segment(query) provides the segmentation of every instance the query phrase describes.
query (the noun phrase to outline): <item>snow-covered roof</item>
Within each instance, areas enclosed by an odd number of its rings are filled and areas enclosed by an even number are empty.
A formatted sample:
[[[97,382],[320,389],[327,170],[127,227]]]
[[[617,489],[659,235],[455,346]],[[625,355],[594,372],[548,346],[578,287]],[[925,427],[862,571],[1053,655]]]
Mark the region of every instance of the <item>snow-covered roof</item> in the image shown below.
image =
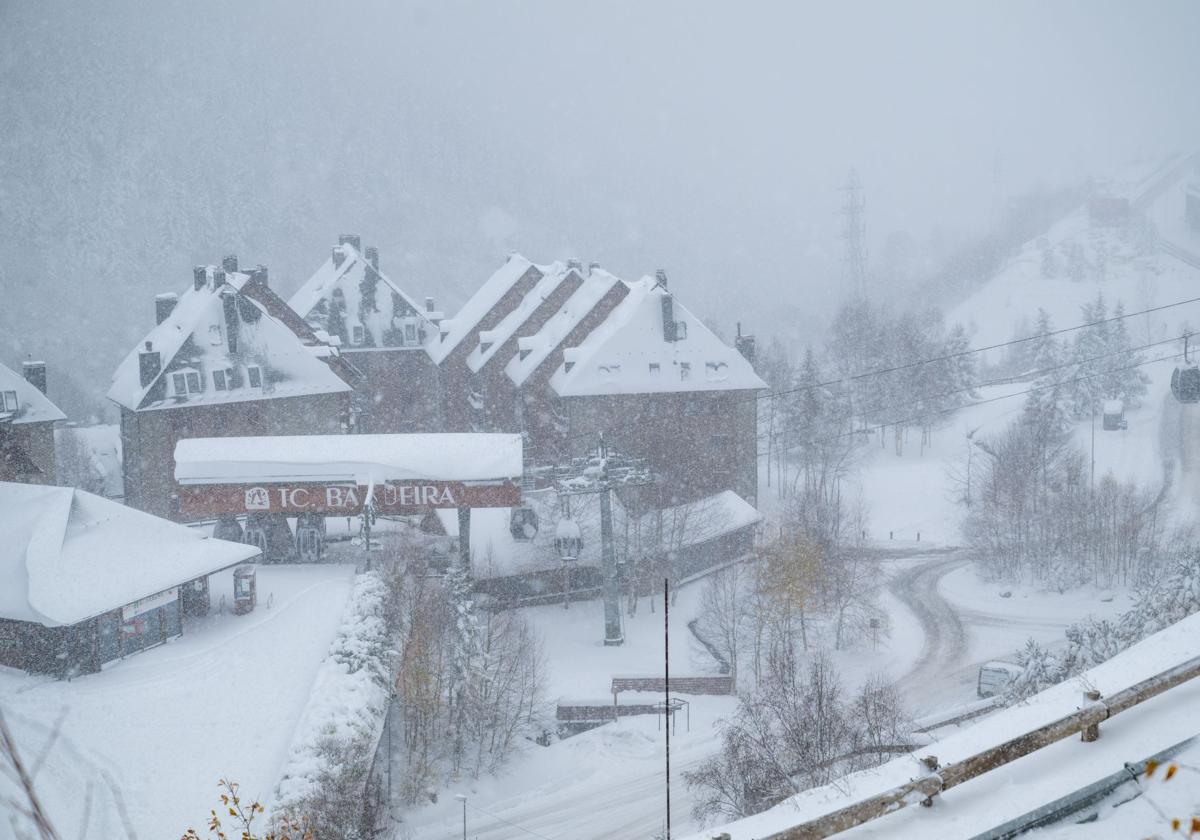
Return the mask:
[[[534,266],[529,260],[514,253],[468,300],[454,317],[441,323],[439,340],[433,342],[427,347],[431,358],[439,364],[446,359],[455,348],[474,331],[479,324],[509,290]]]
[[[6,536],[0,548],[0,617],[52,626],[69,625],[165,591],[180,584],[249,560],[260,553],[256,547],[207,537],[200,532],[77,489],[0,482],[0,531]]]
[[[62,427],[55,429],[56,451],[60,468],[60,481],[63,475],[61,471],[62,457],[67,456],[67,446],[63,441],[69,436],[80,443],[80,454],[85,457],[99,480],[100,486],[92,488],[108,498],[120,497],[124,494],[123,475],[122,444],[119,424],[106,424],[83,427]]]
[[[762,518],[757,509],[731,489],[691,502],[646,513],[640,517],[640,529],[644,552],[670,551],[705,542],[740,530],[758,523]]]
[[[492,328],[479,334],[479,341],[467,358],[466,363],[473,372],[478,372],[518,330],[566,279],[570,272],[566,265],[560,262],[547,266],[536,266],[543,275],[535,286],[523,297],[519,305]]]
[[[420,480],[465,481],[494,481],[522,476],[522,440],[518,434],[437,433],[433,434],[399,434],[198,438],[179,440],[175,450],[175,479],[182,484],[206,484],[311,480],[368,482]]]
[[[36,387],[19,374],[0,363],[0,420],[17,424],[48,422],[66,420],[66,415]],[[2,392],[15,392],[17,404],[16,411],[9,411]]]
[[[289,304],[312,327],[342,338],[344,349],[355,349],[411,347],[416,348],[427,347],[437,339],[437,328],[431,322],[427,313],[395,283],[370,263],[350,242],[345,242],[333,249],[327,259],[290,299]],[[339,311],[343,328],[338,328],[334,311],[335,292],[345,307]],[[364,290],[370,289],[373,283],[375,288],[373,305],[364,299]],[[362,344],[354,342],[355,326],[364,328]],[[406,326],[413,326],[416,334],[410,341],[406,334]],[[341,254],[340,263],[335,261],[333,251]],[[330,325],[331,315],[336,322]]]
[[[326,348],[320,345],[308,346],[257,299],[239,292],[250,276],[238,272],[223,273],[210,266],[205,271],[205,283],[198,289],[191,285],[168,316],[150,331],[118,366],[107,397],[130,410],[170,408],[180,405],[206,405],[276,398],[347,392],[352,388],[317,356]],[[200,390],[177,396],[169,393],[167,377],[183,368],[198,371]],[[140,354],[149,344],[150,350],[160,354],[161,371],[145,385],[141,385]],[[224,300],[232,295],[237,349],[231,351]],[[234,371],[236,387],[217,388],[212,374],[216,371]],[[255,365],[261,369],[261,386],[252,386],[246,369]]]
[[[526,494],[523,501],[538,515],[539,531],[529,540],[516,539],[511,532],[512,508],[473,508],[471,512],[470,536],[475,569],[482,576],[499,576],[559,567],[560,559],[554,541],[559,536],[580,537],[584,543],[577,561],[582,567],[601,563],[599,505],[594,496],[574,496],[574,511],[570,520],[563,518],[555,491],[545,490]],[[612,500],[617,553],[622,557],[631,554],[639,556],[677,550],[708,541],[755,524],[762,518],[756,509],[731,490],[710,497],[646,514],[632,521],[615,495]],[[450,509],[435,509],[435,513],[445,533],[455,538],[459,535],[457,512]]]
[[[577,348],[568,348],[567,357],[550,378],[551,387],[561,396],[684,392],[763,389],[767,385],[754,371],[748,360],[723,342],[672,296],[673,320],[681,326],[682,339],[669,342],[664,335],[663,300],[670,293],[650,277],[630,284],[630,293],[598,327],[589,334]]]
[[[505,369],[508,376],[517,386],[522,386],[581,321],[613,287],[622,282],[614,275],[593,267],[583,279],[583,285],[572,294],[558,311],[533,335],[518,339],[519,353],[508,362]]]

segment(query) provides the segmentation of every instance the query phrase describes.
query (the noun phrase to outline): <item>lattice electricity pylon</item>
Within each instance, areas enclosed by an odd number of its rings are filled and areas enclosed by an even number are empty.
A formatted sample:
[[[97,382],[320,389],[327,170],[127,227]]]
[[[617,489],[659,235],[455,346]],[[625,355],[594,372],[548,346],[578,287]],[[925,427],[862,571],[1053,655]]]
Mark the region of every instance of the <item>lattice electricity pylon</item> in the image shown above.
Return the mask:
[[[840,189],[847,195],[840,212],[843,218],[842,230],[840,237],[844,243],[843,265],[844,279],[851,294],[860,298],[866,294],[867,267],[867,254],[865,228],[865,199],[861,182],[855,169],[851,168],[845,185]]]
[[[654,477],[645,459],[624,456],[608,448],[602,435],[596,452],[590,456],[574,458],[568,463],[555,468],[555,481],[562,496],[599,494],[600,498],[603,587],[605,622],[604,644],[608,646],[620,645],[624,642],[620,616],[620,583],[618,579],[612,520],[611,490],[653,484]]]

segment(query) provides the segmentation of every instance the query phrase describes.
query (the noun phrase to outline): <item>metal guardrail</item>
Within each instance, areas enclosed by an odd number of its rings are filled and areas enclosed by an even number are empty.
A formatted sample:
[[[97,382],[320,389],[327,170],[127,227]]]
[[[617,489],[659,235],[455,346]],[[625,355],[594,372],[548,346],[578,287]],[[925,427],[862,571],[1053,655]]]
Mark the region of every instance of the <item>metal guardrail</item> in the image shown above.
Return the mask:
[[[1134,780],[1145,772],[1147,764],[1152,761],[1162,764],[1199,741],[1200,737],[1193,737],[1172,746],[1152,756],[1134,763],[1126,763],[1123,769],[1066,796],[1044,805],[1010,821],[974,836],[970,840],[1009,840],[1031,830],[1056,823],[1082,811],[1097,803],[1121,786]]]
[[[816,840],[830,836],[899,810],[914,802],[931,805],[932,798],[947,790],[1075,734],[1082,734],[1084,740],[1096,740],[1099,723],[1200,675],[1200,657],[1196,657],[1117,692],[1107,698],[1096,697],[1087,705],[1077,711],[957,762],[942,766],[933,755],[920,760],[931,770],[929,774],[819,817],[770,835],[765,840]]]

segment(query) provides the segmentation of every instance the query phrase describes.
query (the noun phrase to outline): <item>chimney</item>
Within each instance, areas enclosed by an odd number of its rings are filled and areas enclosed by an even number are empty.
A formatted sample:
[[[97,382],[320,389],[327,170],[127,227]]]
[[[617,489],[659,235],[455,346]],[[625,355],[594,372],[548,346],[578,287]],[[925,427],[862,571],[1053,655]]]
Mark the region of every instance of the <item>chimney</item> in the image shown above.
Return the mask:
[[[582,264],[580,260],[576,259],[569,259],[567,263],[567,268],[570,270],[582,270]]]
[[[38,389],[41,393],[46,394],[47,390],[47,383],[46,364],[42,361],[27,361],[22,364],[24,378]]]
[[[196,265],[193,270],[194,276],[194,290],[200,290],[207,282],[207,275],[205,266]]]
[[[588,271],[589,275],[594,272],[600,269],[601,265],[598,261],[591,261],[588,265]]]
[[[659,268],[656,272],[656,288],[662,287],[664,293],[660,296],[662,327],[664,340],[668,342],[674,342],[678,340],[677,324],[674,318],[673,307],[673,298],[668,289],[667,277],[665,270]]]
[[[751,335],[743,335],[741,329],[741,324],[737,321],[737,334],[735,340],[735,349],[749,361],[753,364],[756,354],[756,344],[755,337]]]
[[[145,388],[156,379],[161,370],[161,357],[159,352],[153,350],[152,342],[146,340],[143,350],[139,354],[140,379],[141,387]]]
[[[161,324],[168,318],[174,309],[178,302],[178,295],[174,293],[162,293],[155,296],[156,324]]]
[[[254,277],[264,288],[269,287],[269,280],[268,267],[259,263],[254,272]]]
[[[426,312],[431,313],[435,311],[435,302],[433,297],[427,296],[425,299],[425,306]]]
[[[337,268],[341,266],[345,259],[345,253],[340,245],[332,248],[332,259],[334,267]]]
[[[236,254],[225,256],[222,262],[222,268],[227,274],[238,273],[238,259]]]
[[[379,252],[377,247],[369,246],[365,249],[364,254],[365,258],[375,271],[379,271]]]
[[[359,235],[353,234],[343,234],[339,236],[339,246],[348,244],[352,246],[355,251],[361,253],[361,239]]]
[[[226,272],[222,269],[213,268],[213,290],[216,291],[225,283]]]

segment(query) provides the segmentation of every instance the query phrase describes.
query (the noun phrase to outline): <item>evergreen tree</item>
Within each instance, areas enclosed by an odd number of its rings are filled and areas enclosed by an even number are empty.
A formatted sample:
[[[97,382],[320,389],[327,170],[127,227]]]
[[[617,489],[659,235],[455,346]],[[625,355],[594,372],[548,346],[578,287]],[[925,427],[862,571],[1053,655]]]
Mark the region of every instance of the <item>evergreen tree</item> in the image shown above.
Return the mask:
[[[947,370],[947,391],[957,392],[953,398],[956,405],[961,405],[969,400],[978,399],[979,395],[975,388],[977,377],[977,355],[969,352],[970,344],[964,327],[960,324],[956,324],[951,331],[945,343],[943,355],[950,357],[946,360]]]
[[[1127,329],[1123,303],[1118,303],[1113,315],[1117,318],[1110,331],[1110,356],[1106,363],[1110,373],[1106,380],[1107,398],[1120,399],[1128,407],[1137,408],[1148,391],[1149,377],[1142,368],[1138,367],[1144,360],[1141,354],[1133,350],[1133,344]]]
[[[1053,245],[1047,245],[1042,251],[1040,268],[1041,274],[1044,278],[1053,278],[1057,276],[1058,272],[1058,264],[1054,254]]]
[[[1095,301],[1081,307],[1082,323],[1092,325],[1077,331],[1073,347],[1073,360],[1075,364],[1073,377],[1076,381],[1072,383],[1072,411],[1077,418],[1087,417],[1099,408],[1106,389],[1105,376],[1112,360],[1107,356],[1111,349],[1110,325],[1106,322],[1108,316],[1103,294],[1099,293]]]

